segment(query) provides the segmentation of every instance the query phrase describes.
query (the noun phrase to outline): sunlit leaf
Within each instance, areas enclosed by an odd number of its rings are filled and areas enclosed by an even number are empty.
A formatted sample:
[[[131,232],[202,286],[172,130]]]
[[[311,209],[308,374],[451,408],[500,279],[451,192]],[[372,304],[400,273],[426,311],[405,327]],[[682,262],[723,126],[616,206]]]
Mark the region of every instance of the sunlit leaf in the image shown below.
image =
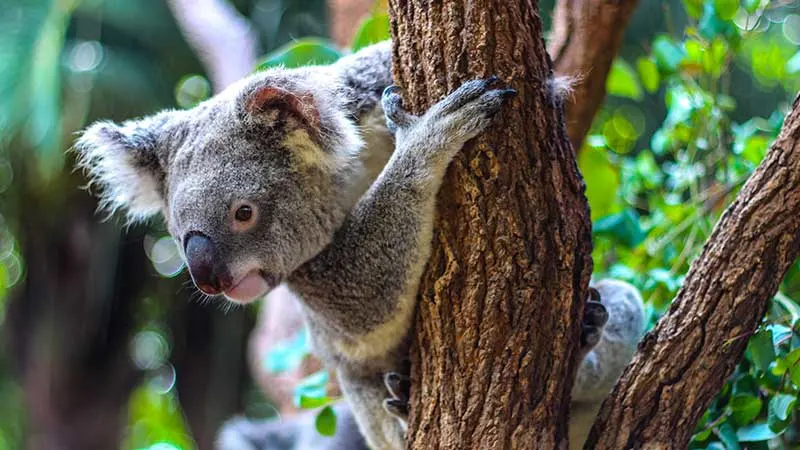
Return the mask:
[[[739,0],[714,0],[714,7],[718,16],[724,20],[731,20],[735,15],[738,9]]]
[[[264,358],[262,363],[265,370],[271,373],[279,373],[295,369],[310,352],[307,336],[305,331],[299,331],[293,339],[278,342],[270,348]]]
[[[389,18],[388,14],[378,14],[367,17],[360,25],[356,33],[352,43],[352,49],[355,51],[375,43],[390,39],[389,22]]]
[[[746,11],[750,14],[752,14],[757,11],[761,3],[761,0],[743,0],[742,5]]]
[[[653,93],[657,91],[660,81],[660,76],[657,65],[651,60],[647,58],[639,58],[637,61],[637,69],[643,85],[648,92]]]
[[[302,397],[306,397],[308,399],[323,399],[327,398],[327,384],[329,380],[329,373],[325,370],[321,370],[301,380],[295,387],[294,392],[294,402],[298,407],[302,405]]]
[[[800,360],[800,349],[795,349],[789,353],[789,354],[782,358],[777,359],[776,364],[772,366],[771,371],[774,375],[781,376],[788,371],[793,367],[797,365]]]
[[[772,431],[766,423],[760,423],[758,424],[749,425],[739,429],[736,434],[739,441],[742,442],[756,442],[769,440],[779,435]]]
[[[303,38],[285,45],[267,55],[257,66],[257,70],[262,70],[267,68],[280,66],[288,68],[292,68],[317,64],[322,65],[334,62],[340,58],[341,54],[330,42],[322,39],[314,38]]]
[[[788,73],[793,74],[800,72],[800,50],[795,55],[790,58],[786,63],[786,69]]]
[[[684,57],[684,52],[669,36],[661,35],[656,38],[653,43],[653,48],[652,52],[657,64],[662,71],[673,72],[677,71],[680,64]]]
[[[702,11],[702,4],[703,4],[702,0],[683,0],[683,3],[686,10],[690,17],[697,19],[701,17]]]
[[[770,414],[780,421],[785,421],[790,418],[797,400],[796,395],[782,394],[777,394],[772,398],[770,399],[769,408]]]
[[[301,394],[299,404],[300,408],[307,409],[313,409],[328,405],[329,404],[336,400],[336,399],[327,396],[317,397],[308,396],[304,394]]]
[[[611,164],[604,148],[587,147],[579,154],[579,165],[587,186],[586,194],[590,204],[592,220],[613,213],[614,204],[619,183],[619,177],[617,169]]]
[[[619,58],[614,61],[607,79],[606,86],[607,93],[611,95],[639,100],[642,98],[643,93],[637,77],[636,72],[628,63]]]

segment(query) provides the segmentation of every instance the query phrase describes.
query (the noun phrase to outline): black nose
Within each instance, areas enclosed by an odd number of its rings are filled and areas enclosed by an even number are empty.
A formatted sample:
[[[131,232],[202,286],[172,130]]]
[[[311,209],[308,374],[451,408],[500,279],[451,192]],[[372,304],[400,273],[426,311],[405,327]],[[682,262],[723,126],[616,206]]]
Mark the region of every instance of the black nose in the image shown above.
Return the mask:
[[[216,295],[228,288],[231,283],[230,276],[225,266],[220,260],[218,252],[212,240],[203,234],[197,233],[192,233],[185,242],[185,252],[187,263],[190,273],[195,285],[203,292],[210,295]]]

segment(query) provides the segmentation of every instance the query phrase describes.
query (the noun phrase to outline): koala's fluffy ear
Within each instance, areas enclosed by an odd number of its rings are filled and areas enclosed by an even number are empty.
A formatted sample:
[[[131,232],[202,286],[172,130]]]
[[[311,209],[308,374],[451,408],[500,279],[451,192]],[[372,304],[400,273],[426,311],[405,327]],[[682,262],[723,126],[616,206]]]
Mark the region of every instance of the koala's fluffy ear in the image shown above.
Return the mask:
[[[267,85],[262,85],[245,94],[242,100],[244,112],[252,118],[266,117],[271,118],[270,113],[276,110],[285,110],[309,126],[315,129],[319,128],[320,116],[313,95],[309,93],[295,93],[279,87]]]
[[[145,219],[162,211],[165,204],[163,196],[166,174],[165,167],[169,150],[161,135],[167,132],[168,112],[139,120],[128,121],[120,125],[110,122],[97,122],[85,130],[75,144],[78,155],[78,164],[88,172],[91,185],[100,185],[101,207],[112,212],[120,208],[126,209],[128,220],[133,222]]]

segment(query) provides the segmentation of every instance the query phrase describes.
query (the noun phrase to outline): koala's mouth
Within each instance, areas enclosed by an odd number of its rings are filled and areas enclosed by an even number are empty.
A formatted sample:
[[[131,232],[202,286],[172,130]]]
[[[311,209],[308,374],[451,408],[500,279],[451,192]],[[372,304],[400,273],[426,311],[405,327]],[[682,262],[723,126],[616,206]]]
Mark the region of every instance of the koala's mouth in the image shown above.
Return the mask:
[[[234,283],[230,288],[223,291],[223,295],[229,300],[241,304],[247,304],[259,299],[265,295],[278,284],[277,277],[269,276],[260,270],[251,270]]]

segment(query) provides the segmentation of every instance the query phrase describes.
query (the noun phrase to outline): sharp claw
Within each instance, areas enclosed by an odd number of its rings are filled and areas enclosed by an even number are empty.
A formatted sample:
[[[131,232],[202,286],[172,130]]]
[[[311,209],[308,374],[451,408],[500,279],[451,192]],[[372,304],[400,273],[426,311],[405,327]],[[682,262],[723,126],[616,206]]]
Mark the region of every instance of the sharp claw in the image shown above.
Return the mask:
[[[498,79],[499,78],[495,75],[492,75],[486,79],[487,84],[491,84],[497,81]]]
[[[596,288],[590,287],[589,288],[589,292],[590,300],[598,302],[601,302],[601,297],[598,290]]]
[[[500,91],[500,95],[505,98],[512,98],[516,96],[518,92],[514,89],[509,89],[511,88],[507,89],[504,89]]]
[[[385,96],[391,95],[395,93],[401,89],[396,85],[390,85],[385,88],[382,95]]]

